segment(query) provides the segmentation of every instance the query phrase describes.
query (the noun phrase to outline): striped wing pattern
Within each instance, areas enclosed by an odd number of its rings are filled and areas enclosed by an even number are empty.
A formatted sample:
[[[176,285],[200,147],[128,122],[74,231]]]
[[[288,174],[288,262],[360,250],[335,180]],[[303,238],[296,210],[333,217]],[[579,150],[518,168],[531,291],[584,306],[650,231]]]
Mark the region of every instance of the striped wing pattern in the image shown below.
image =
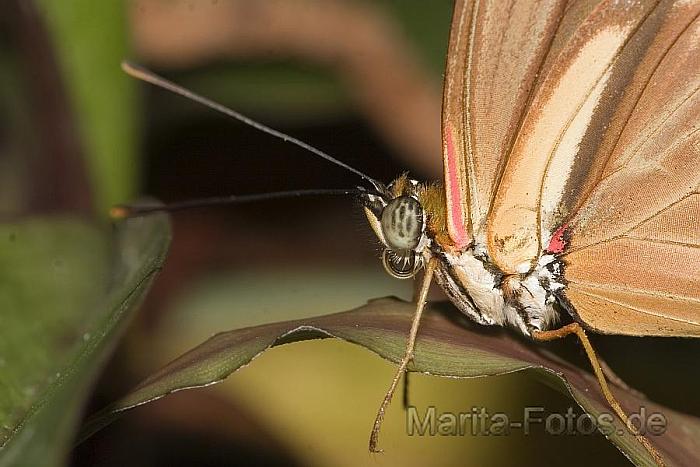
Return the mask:
[[[700,0],[638,1],[604,0],[550,1],[458,0],[451,36],[444,97],[443,134],[448,231],[457,248],[474,242],[486,245],[492,261],[508,275],[531,271],[543,252],[560,253],[565,265],[565,298],[582,322],[601,332],[640,335],[700,335]]]
[[[455,5],[446,70],[443,106],[443,155],[447,203],[448,230],[455,244],[461,248],[470,242],[473,237],[481,235],[506,154],[512,145],[531,96],[532,90],[565,8],[567,2],[537,1],[518,2],[508,1],[472,1],[458,0]]]

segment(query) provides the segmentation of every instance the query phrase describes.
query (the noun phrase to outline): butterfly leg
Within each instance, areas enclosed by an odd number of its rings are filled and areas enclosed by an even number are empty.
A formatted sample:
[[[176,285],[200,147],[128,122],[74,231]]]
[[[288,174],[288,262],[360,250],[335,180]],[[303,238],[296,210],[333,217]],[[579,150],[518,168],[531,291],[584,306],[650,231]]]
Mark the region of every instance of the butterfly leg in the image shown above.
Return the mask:
[[[609,405],[626,426],[630,429],[637,439],[651,455],[659,467],[666,466],[659,453],[643,435],[639,433],[633,425],[629,423],[628,418],[617,400],[609,388],[605,375],[600,362],[584,330],[579,323],[572,323],[558,329],[547,331],[533,331],[533,338],[540,341],[549,341],[565,337],[571,334],[575,334],[583,346],[593,369],[604,396]]]
[[[599,357],[598,358],[601,368],[601,369],[607,380],[615,385],[620,387],[626,391],[638,397],[643,398],[647,397],[643,393],[627,385],[625,381],[621,379],[607,363]]]
[[[402,404],[404,410],[408,410],[410,403],[409,386],[410,376],[410,372],[406,371],[403,378]],[[422,282],[414,281],[412,301],[418,303],[422,286]]]
[[[418,298],[417,304],[408,338],[404,355],[400,362],[391,384],[380,406],[374,422],[369,442],[369,448],[370,452],[382,452],[377,449],[379,434],[386,410],[392,399],[394,393],[401,378],[404,374],[409,363],[413,359],[415,343],[420,321],[432,280],[433,274],[438,264],[437,260],[431,259],[426,266],[421,288]]]

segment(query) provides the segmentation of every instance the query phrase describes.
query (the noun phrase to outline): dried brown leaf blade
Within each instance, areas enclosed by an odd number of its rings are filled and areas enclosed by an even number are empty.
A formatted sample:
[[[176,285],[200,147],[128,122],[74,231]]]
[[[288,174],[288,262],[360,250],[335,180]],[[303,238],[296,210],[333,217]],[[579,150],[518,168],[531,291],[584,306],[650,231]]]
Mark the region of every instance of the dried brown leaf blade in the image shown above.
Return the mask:
[[[173,361],[144,381],[128,395],[92,417],[84,427],[83,437],[87,437],[113,421],[123,412],[180,390],[206,386],[219,382],[273,346],[317,338],[335,337],[364,347],[393,362],[398,361],[402,356],[414,305],[397,299],[388,298],[375,300],[355,310],[314,318],[265,325],[219,333]],[[429,306],[420,329],[414,364],[409,369],[427,374],[449,377],[475,377],[495,375],[527,370],[547,384],[570,396],[593,418],[609,411],[593,375],[537,346],[516,338],[508,332],[486,329],[456,320],[454,312],[438,304]],[[670,465],[696,465],[700,460],[700,449],[695,441],[700,435],[700,420],[658,405],[644,398],[635,391],[613,386],[613,390],[628,414],[644,407],[647,413],[661,412],[669,422],[663,435],[648,437]],[[636,465],[652,465],[652,461],[638,441],[615,420],[615,432],[606,436]]]

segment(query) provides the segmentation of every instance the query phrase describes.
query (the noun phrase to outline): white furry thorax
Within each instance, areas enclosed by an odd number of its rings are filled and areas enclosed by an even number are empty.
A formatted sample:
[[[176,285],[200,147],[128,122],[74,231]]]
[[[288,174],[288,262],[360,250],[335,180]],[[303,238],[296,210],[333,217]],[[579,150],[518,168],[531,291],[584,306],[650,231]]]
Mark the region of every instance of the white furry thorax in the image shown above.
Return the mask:
[[[555,293],[563,288],[561,262],[553,255],[545,254],[540,257],[535,267],[529,272],[518,275],[504,275],[490,262],[484,250],[473,247],[461,252],[452,253],[426,248],[424,252],[426,262],[434,255],[440,260],[440,266],[436,272],[437,281],[451,300],[462,312],[480,324],[507,326],[516,329],[526,336],[531,336],[532,331],[551,329],[558,321],[560,311],[554,306],[556,301]]]

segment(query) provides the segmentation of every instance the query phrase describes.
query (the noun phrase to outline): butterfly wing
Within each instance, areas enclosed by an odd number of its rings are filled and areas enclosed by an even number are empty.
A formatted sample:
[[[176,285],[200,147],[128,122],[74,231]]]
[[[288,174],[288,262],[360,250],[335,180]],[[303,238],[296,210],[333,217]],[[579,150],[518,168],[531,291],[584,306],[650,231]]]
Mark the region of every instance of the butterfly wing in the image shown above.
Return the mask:
[[[700,72],[700,0],[622,2],[615,0],[564,2],[528,2],[457,0],[451,32],[443,104],[443,153],[449,236],[459,249],[474,241],[486,245],[492,261],[508,275],[530,271],[544,252],[561,254],[565,264],[565,297],[581,321],[602,332],[641,335],[700,335],[700,144],[698,127]]]
[[[625,2],[602,0],[588,9],[569,8],[562,19],[562,25],[552,42],[558,45],[550,49],[523,121],[506,163],[487,221],[487,246],[493,262],[506,273],[521,273],[531,270],[555,231],[580,207],[580,203],[596,185],[613,148],[634,108],[645,79],[649,78],[656,50],[652,45],[674,10],[673,2],[655,1]]]
[[[667,11],[637,70],[628,92],[635,96],[629,115],[595,188],[570,221],[570,243],[563,257],[566,263],[566,296],[582,321],[601,332],[638,335],[700,336],[700,121],[700,1],[677,3]]]
[[[442,122],[444,167],[448,232],[457,248],[462,248],[483,234],[484,226],[496,185],[531,96],[533,87],[566,8],[566,1],[537,1],[521,2],[501,0],[456,0],[450,37],[445,79]]]

